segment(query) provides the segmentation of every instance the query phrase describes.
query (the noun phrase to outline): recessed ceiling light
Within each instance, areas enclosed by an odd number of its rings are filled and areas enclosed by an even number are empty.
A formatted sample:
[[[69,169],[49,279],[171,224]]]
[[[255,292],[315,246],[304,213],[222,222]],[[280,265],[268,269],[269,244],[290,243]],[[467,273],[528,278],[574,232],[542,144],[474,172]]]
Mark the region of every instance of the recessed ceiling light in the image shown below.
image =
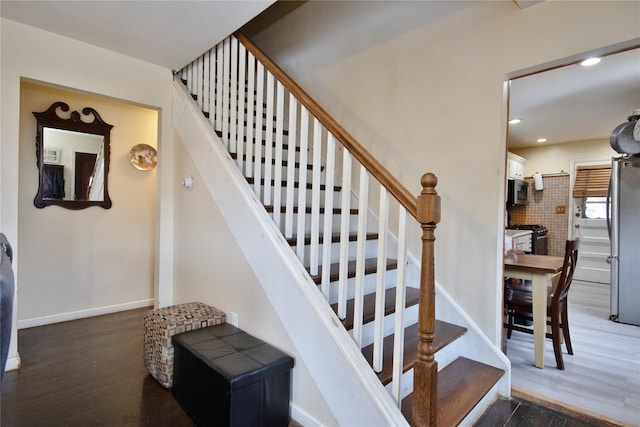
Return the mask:
[[[542,143],[547,142],[547,139],[545,138],[540,138],[535,142]]]
[[[509,119],[509,124],[517,124],[521,122],[523,120],[519,118],[514,118],[510,120]]]
[[[592,57],[584,60],[579,63],[579,65],[584,66],[591,66],[597,64],[601,61],[601,58],[596,57]]]

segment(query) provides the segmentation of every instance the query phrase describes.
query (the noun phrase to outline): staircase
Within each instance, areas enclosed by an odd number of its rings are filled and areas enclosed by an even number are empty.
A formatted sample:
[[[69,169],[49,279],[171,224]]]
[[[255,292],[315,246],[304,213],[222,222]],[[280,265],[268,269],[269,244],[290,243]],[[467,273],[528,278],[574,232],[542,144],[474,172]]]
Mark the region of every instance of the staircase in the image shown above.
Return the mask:
[[[423,179],[423,193],[416,199],[283,72],[240,33],[230,37],[176,73],[219,139],[291,249],[291,256],[304,266],[309,284],[317,287],[405,418],[414,425],[454,426],[474,419],[497,394],[498,383],[506,381],[499,356],[481,357],[488,352],[475,346],[486,346],[474,329],[469,339],[469,327],[435,319],[435,301],[452,306],[441,289],[436,297],[433,269],[433,233],[439,218],[439,198],[435,192],[436,178],[428,173]],[[418,263],[408,250],[408,233],[410,217],[421,219],[423,249],[422,262]],[[462,315],[449,315],[454,319],[468,320]],[[485,362],[476,360],[475,352]],[[439,372],[437,358],[443,368]]]

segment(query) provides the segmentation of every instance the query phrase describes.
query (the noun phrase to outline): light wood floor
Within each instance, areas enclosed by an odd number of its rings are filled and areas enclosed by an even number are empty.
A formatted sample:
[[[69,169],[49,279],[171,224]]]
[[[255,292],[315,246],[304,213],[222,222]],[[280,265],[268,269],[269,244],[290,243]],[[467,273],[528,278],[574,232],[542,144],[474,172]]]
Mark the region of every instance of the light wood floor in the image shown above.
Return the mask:
[[[574,281],[569,294],[569,322],[574,355],[568,355],[563,346],[564,371],[557,370],[551,340],[546,340],[545,369],[534,368],[533,336],[514,331],[511,339],[507,341],[507,354],[512,364],[512,387],[531,393],[633,426],[640,426],[640,327],[616,323],[609,320],[609,286],[590,282]]]

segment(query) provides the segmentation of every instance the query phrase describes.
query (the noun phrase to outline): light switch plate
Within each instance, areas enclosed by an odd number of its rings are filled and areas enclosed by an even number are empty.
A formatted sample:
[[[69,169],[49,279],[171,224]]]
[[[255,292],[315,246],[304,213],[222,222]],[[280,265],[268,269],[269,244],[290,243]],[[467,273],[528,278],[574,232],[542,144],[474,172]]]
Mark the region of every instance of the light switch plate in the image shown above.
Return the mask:
[[[565,214],[566,212],[566,206],[564,205],[557,205],[556,208],[556,214]]]

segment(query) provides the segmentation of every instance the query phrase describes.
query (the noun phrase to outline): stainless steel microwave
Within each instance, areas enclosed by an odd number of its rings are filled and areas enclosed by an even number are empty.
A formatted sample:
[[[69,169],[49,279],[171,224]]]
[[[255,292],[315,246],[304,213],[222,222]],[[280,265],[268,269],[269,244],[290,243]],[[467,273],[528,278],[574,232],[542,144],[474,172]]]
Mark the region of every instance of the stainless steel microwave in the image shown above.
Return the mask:
[[[528,184],[526,181],[518,179],[509,179],[507,189],[507,205],[513,206],[514,205],[526,205],[528,201]]]

